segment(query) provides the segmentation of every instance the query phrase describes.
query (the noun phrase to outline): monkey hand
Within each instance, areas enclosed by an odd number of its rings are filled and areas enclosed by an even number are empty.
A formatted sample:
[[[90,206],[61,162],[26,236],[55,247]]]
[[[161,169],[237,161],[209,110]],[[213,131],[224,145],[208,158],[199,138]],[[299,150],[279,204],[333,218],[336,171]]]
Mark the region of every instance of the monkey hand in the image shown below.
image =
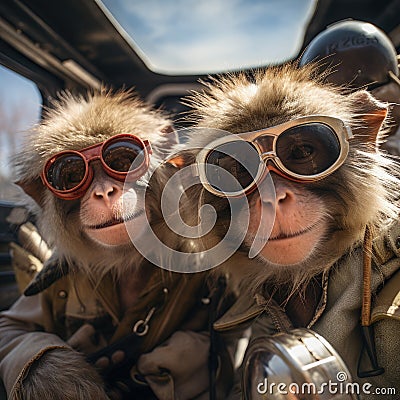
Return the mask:
[[[102,380],[96,369],[85,360],[84,356],[73,350],[65,349],[55,349],[47,352],[32,364],[26,377],[23,381],[20,392],[13,398],[26,400],[41,399],[64,400],[85,400],[89,399],[104,400],[111,398],[106,394]]]
[[[208,334],[203,332],[183,331],[177,331],[163,344],[157,347],[149,353],[143,354],[139,359],[137,365],[137,370],[145,379],[153,391],[159,399],[173,398],[186,399],[194,399],[208,391],[209,385],[209,378],[208,361],[210,340]]]

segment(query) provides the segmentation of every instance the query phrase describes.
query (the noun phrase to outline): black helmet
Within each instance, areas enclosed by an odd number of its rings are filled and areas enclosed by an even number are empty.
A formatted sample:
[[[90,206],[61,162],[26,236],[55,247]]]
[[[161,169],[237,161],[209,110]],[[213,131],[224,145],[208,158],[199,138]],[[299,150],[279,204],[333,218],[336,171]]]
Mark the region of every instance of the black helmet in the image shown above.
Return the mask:
[[[398,77],[398,64],[396,51],[394,45],[384,32],[370,23],[352,20],[346,20],[330,25],[327,29],[316,36],[309,44],[301,56],[299,64],[301,66],[314,61],[319,61],[322,69],[331,68],[332,72],[326,77],[327,81],[337,85],[349,85],[354,88],[358,88],[367,85],[375,86],[388,82],[389,78],[389,70]]]

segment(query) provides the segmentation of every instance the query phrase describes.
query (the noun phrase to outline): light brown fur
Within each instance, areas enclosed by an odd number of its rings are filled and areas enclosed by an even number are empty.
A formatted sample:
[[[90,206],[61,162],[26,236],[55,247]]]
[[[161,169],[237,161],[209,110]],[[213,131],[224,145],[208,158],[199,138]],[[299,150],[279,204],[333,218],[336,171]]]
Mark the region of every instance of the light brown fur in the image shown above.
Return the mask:
[[[56,248],[56,257],[61,261],[65,260],[71,265],[77,265],[100,275],[112,270],[119,278],[128,270],[137,268],[143,258],[131,243],[112,249],[89,240],[82,231],[78,218],[80,201],[70,201],[60,200],[42,186],[39,177],[45,163],[49,157],[64,150],[78,150],[103,141],[117,134],[129,133],[150,141],[153,149],[149,171],[136,183],[142,188],[149,186],[149,177],[159,161],[165,157],[166,152],[170,146],[168,135],[160,132],[170,129],[172,123],[162,112],[154,110],[144,103],[131,91],[114,92],[104,89],[99,93],[90,93],[85,96],[74,96],[66,92],[45,111],[43,121],[30,133],[22,150],[15,159],[17,180],[25,187],[33,187],[36,199],[40,204],[38,223],[45,238],[51,246]],[[149,209],[153,210],[157,209],[156,199],[169,173],[160,167],[152,178],[148,196]]]
[[[42,233],[54,251],[52,259],[61,263],[67,262],[73,275],[74,268],[84,269],[98,280],[107,272],[111,272],[120,288],[120,300],[123,307],[128,308],[137,298],[153,269],[146,263],[146,271],[138,270],[144,258],[135,248],[131,242],[117,246],[107,246],[90,239],[82,229],[80,216],[81,200],[62,200],[56,197],[42,185],[39,177],[45,163],[52,155],[65,150],[78,150],[103,141],[115,135],[127,133],[136,135],[151,142],[153,153],[150,157],[150,170],[135,183],[138,190],[150,190],[146,203],[146,209],[155,231],[159,233],[163,231],[161,218],[157,211],[160,193],[172,167],[159,168],[150,180],[151,174],[170,146],[170,138],[164,133],[170,130],[172,123],[162,112],[153,110],[139,99],[132,91],[120,91],[115,93],[105,89],[98,93],[92,93],[78,97],[65,93],[46,111],[42,122],[31,132],[22,150],[15,159],[15,164],[17,179],[26,192],[34,197],[39,206],[36,210],[38,223]],[[103,388],[103,384],[95,368],[88,364],[81,355],[71,349],[56,349],[50,351],[34,363],[20,390],[23,399],[104,399],[108,398]]]
[[[78,353],[66,349],[62,350],[55,350],[49,351],[40,358],[31,368],[29,376],[25,381],[23,386],[20,390],[24,400],[32,399],[55,400],[75,399],[80,400],[93,399],[104,400],[109,399],[103,388],[103,384],[101,379],[95,370],[85,361],[83,356]],[[56,373],[56,371],[62,371],[62,373]],[[21,399],[17,396],[16,399]]]
[[[273,67],[255,72],[252,77],[241,73],[218,77],[205,84],[204,93],[194,95],[186,101],[195,109],[189,119],[199,127],[218,129],[234,133],[254,131],[277,125],[302,116],[317,115],[327,115],[339,118],[351,127],[355,137],[350,143],[350,152],[344,164],[335,172],[321,181],[310,183],[291,182],[272,173],[275,184],[284,183],[287,188],[296,192],[298,197],[315,195],[323,204],[321,211],[327,227],[325,235],[320,238],[312,252],[302,261],[293,265],[277,265],[261,257],[251,261],[245,255],[248,249],[244,248],[224,264],[222,271],[228,271],[237,285],[243,285],[244,290],[257,290],[267,281],[289,286],[288,293],[305,286],[315,276],[332,266],[334,262],[361,243],[367,224],[377,230],[391,218],[396,218],[399,210],[396,201],[399,185],[397,165],[377,149],[376,143],[381,142],[384,135],[381,125],[388,105],[376,101],[365,90],[350,94],[348,90],[324,84],[312,64],[299,70],[295,65],[287,64],[280,67]],[[193,199],[201,199],[201,204],[209,203],[215,206],[219,214],[219,219],[214,232],[203,239],[205,248],[220,240],[231,215],[226,212],[228,204],[200,187],[192,193]],[[190,135],[189,148],[202,148],[216,137],[205,129],[198,135]],[[193,162],[198,150],[182,150],[186,164]],[[254,195],[249,195],[249,202],[254,201]]]

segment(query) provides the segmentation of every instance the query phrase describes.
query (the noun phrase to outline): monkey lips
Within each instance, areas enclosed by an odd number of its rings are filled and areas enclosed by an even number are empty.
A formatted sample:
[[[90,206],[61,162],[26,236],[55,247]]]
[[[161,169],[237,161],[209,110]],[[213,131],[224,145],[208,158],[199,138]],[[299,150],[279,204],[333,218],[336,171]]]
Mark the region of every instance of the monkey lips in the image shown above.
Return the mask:
[[[306,260],[318,246],[319,242],[325,231],[323,221],[317,221],[316,223],[299,231],[286,233],[282,231],[275,237],[270,237],[264,248],[260,251],[259,256],[268,261],[274,264],[283,265],[293,265],[298,264]]]
[[[131,243],[130,237],[127,231],[128,228],[131,235],[142,235],[144,230],[145,211],[144,207],[140,205],[134,188],[126,191],[122,195],[122,191],[115,190],[115,197],[109,198],[109,205],[104,201],[96,202],[96,206],[91,208],[89,212],[85,206],[86,202],[83,202],[81,213],[81,218],[84,232],[92,239],[104,245],[116,246],[117,245],[126,245]],[[88,199],[89,203],[94,201]]]

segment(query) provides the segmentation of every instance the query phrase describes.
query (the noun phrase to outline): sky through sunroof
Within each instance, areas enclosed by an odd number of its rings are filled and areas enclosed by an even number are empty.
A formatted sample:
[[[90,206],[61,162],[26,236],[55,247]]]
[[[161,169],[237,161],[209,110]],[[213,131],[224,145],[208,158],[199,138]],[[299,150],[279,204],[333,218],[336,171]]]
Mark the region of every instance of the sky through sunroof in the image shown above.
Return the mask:
[[[315,0],[179,0],[172,1],[158,0],[137,1],[120,0],[101,0],[105,6],[134,42],[147,65],[157,72],[170,74],[209,73],[253,67],[282,62],[296,56],[302,43],[305,28],[311,17],[314,10]]]

